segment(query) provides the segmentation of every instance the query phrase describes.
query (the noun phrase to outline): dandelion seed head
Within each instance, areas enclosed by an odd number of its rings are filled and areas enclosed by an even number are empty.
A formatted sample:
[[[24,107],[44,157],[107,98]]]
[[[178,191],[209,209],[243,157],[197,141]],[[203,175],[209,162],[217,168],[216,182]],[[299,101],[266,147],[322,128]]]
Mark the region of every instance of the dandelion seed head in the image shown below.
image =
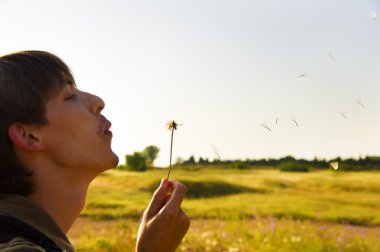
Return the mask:
[[[170,121],[165,125],[167,125],[167,129],[171,131],[176,130],[177,130],[178,127],[182,125],[183,124],[178,124],[176,121],[172,120]]]

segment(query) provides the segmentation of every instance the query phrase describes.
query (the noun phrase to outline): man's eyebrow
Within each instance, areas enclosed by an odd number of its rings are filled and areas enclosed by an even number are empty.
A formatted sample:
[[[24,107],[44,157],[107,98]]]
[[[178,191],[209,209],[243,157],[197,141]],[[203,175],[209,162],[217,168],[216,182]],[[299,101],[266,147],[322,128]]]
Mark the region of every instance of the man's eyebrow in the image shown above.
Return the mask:
[[[63,96],[67,94],[69,92],[71,93],[72,92],[72,88],[75,88],[76,87],[75,84],[71,84],[67,82],[66,85],[63,86],[58,90],[57,95],[60,96],[62,95]]]

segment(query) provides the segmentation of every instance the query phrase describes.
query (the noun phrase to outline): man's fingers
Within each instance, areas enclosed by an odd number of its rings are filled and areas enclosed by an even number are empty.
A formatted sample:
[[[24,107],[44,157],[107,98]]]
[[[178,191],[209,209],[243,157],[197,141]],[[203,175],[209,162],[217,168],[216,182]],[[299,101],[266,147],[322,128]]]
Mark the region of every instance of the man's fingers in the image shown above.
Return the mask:
[[[176,181],[170,181],[170,185],[173,190],[171,194],[170,198],[165,205],[162,210],[163,211],[167,211],[170,213],[178,213],[179,210],[182,202],[187,190],[186,186]]]
[[[178,216],[178,220],[181,224],[182,229],[181,230],[184,235],[188,230],[190,226],[190,220],[189,218],[183,210],[181,209]]]
[[[150,218],[156,215],[165,204],[167,200],[169,187],[169,183],[166,179],[162,179],[161,183],[157,190],[156,190],[146,211],[147,218]]]

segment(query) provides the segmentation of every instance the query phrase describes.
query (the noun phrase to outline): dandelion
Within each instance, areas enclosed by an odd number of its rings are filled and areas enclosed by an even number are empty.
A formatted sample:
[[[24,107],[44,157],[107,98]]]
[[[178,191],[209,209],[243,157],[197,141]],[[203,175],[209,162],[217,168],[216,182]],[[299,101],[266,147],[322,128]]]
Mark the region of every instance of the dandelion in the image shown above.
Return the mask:
[[[331,167],[335,170],[338,170],[339,166],[339,163],[337,162],[332,162],[330,163]]]
[[[262,127],[268,129],[270,132],[271,130],[266,123],[262,123],[261,126]]]
[[[172,157],[172,151],[173,141],[174,131],[177,130],[177,127],[183,124],[179,124],[173,120],[172,120],[167,123],[167,128],[170,132],[171,130],[171,137],[170,154],[170,160],[169,169],[167,177],[167,181],[169,178],[171,169]]]

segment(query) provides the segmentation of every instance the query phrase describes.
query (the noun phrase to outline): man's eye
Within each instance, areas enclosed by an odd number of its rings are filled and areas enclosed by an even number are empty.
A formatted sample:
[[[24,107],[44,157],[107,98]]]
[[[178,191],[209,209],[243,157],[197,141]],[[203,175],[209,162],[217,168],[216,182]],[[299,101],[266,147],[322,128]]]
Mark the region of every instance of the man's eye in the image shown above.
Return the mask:
[[[70,95],[69,96],[64,99],[66,100],[70,100],[75,98],[77,96],[74,94]]]

